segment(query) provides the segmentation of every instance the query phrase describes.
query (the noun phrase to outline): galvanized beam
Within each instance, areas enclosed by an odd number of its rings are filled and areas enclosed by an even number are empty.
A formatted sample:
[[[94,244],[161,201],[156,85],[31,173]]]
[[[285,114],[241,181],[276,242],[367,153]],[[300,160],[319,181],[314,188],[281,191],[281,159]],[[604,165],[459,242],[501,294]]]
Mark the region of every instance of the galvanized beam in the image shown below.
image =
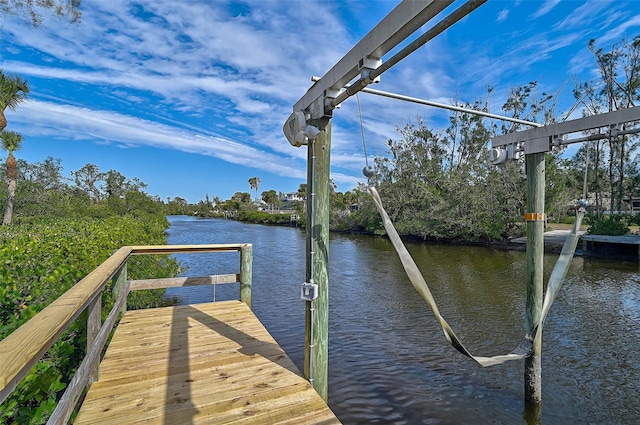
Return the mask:
[[[347,89],[343,91],[329,103],[325,107],[325,113],[329,113],[348,98],[354,95],[370,84],[379,81],[379,76],[435,37],[466,16],[471,12],[486,2],[488,0],[469,0],[463,5],[444,18],[426,31],[383,63],[379,65],[375,65],[366,70],[366,68],[361,71],[361,77]]]
[[[599,128],[615,126],[616,125],[636,121],[640,121],[640,107],[632,107],[563,122],[550,124],[545,126],[493,137],[491,141],[494,148],[520,143],[524,143],[524,149],[526,153],[548,152],[556,144],[554,140],[558,141],[557,145],[563,145],[568,144],[572,141],[562,140],[568,135],[574,133],[579,133]],[[575,141],[577,143],[585,140],[583,138]]]
[[[362,68],[374,68],[381,58],[454,1],[454,0],[404,0],[395,8],[341,59],[315,84],[294,104],[293,111],[303,111],[310,114],[310,119],[319,119],[326,116],[324,101],[325,97],[334,97],[351,81],[358,76]]]

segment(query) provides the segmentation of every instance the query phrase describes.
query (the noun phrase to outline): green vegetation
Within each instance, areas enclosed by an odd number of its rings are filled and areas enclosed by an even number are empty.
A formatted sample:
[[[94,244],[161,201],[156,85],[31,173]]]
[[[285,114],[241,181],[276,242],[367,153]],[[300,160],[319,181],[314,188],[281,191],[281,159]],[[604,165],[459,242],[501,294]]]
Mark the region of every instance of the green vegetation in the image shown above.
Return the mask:
[[[300,215],[304,208],[304,200],[289,202],[285,201],[283,192],[278,193],[274,190],[262,191],[260,199],[252,200],[249,192],[235,192],[230,199],[222,201],[217,195],[211,200],[207,194],[204,199],[195,204],[189,204],[185,199],[178,197],[173,199],[168,198],[164,208],[167,215],[189,215],[201,217],[217,217],[230,218],[249,222],[278,224],[289,223],[292,214]],[[279,216],[281,217],[267,217],[271,215]],[[303,188],[307,185],[299,185]]]
[[[81,16],[80,6],[82,0],[0,0],[0,16],[5,15],[19,15],[29,19],[34,27],[39,27],[42,23],[45,15],[53,15],[67,18],[71,24],[80,22]]]
[[[375,159],[376,176],[371,180],[377,185],[390,217],[402,235],[424,239],[477,243],[503,241],[523,235],[526,191],[523,159],[496,166],[489,165],[486,149],[490,136],[521,130],[524,126],[505,122],[497,124],[468,113],[453,113],[446,128],[435,129],[419,118],[398,128],[399,138],[387,140],[387,152]],[[561,147],[546,155],[546,213],[551,223],[572,223],[578,199],[586,198],[590,203],[592,233],[621,234],[628,231],[627,225],[637,225],[640,215],[617,220],[617,215],[629,209],[631,199],[640,197],[640,158],[637,134],[620,134],[629,129],[623,126],[619,130],[610,132],[600,140],[582,143],[573,158],[568,158]],[[563,115],[556,111],[557,95],[541,92],[536,81],[511,89],[499,114],[545,124],[565,120],[579,107],[585,116],[632,106],[640,96],[640,35],[631,41],[622,41],[613,45],[610,51],[596,48],[593,39],[588,46],[600,75],[592,81],[577,83],[573,91],[577,103]],[[303,218],[307,185],[301,184],[298,191],[302,200],[282,206],[283,195],[271,190],[262,192],[262,205],[257,200],[259,177],[254,177],[249,180],[250,189],[256,189],[256,200],[252,202],[250,193],[237,192],[227,202],[216,199],[194,205],[180,204],[177,199],[168,204],[168,212],[206,217],[224,217],[255,222],[290,222],[281,218],[269,217],[267,213],[279,208],[293,210]],[[352,191],[331,193],[331,230],[385,234],[380,219],[365,186],[361,185]],[[489,86],[485,100],[458,105],[488,112],[493,89]]]
[[[517,233],[524,199],[523,179],[517,164],[509,163],[502,167],[492,167],[487,162],[484,146],[489,137],[489,132],[477,116],[465,115],[451,117],[451,127],[443,132],[432,131],[420,120],[417,125],[409,124],[400,129],[401,140],[388,140],[389,156],[377,158],[375,182],[386,205],[387,210],[399,233],[426,239],[476,241],[500,240]],[[382,226],[378,215],[367,196],[354,218],[366,231],[381,232]]]
[[[293,214],[274,214],[267,212],[263,211],[247,210],[243,210],[239,212],[237,219],[241,221],[264,224],[268,224],[289,225],[292,223],[291,216]]]
[[[0,270],[0,339],[4,338],[67,290],[105,260],[117,249],[125,245],[166,244],[165,231],[168,225],[162,203],[140,190],[145,185],[137,180],[129,180],[112,170],[104,174],[89,164],[74,174],[79,184],[69,186],[61,176],[60,161],[48,157],[43,163],[29,164],[20,160],[15,201],[15,218],[11,224],[0,227],[0,263],[4,265]],[[0,423],[38,424],[45,422],[85,353],[86,341],[86,315],[82,316],[65,333],[46,354],[0,408]],[[128,263],[128,273],[132,279],[175,276],[179,270],[177,262],[167,256],[133,256]],[[141,291],[131,294],[128,299],[128,309],[162,305],[162,292]],[[110,287],[103,294],[103,316],[107,314],[114,302]]]
[[[629,232],[630,216],[621,214],[615,214],[607,216],[598,216],[593,214],[587,216],[585,221],[590,225],[588,232],[589,234],[598,235],[612,235],[610,236],[624,235]]]

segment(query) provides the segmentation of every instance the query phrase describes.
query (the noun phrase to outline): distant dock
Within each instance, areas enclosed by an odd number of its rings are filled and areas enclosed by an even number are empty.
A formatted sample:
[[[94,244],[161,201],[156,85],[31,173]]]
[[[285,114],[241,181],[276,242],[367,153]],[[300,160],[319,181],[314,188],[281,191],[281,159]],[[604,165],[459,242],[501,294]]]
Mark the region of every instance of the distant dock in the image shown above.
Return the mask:
[[[609,258],[630,261],[640,261],[640,235],[625,235],[617,236],[595,235],[582,235],[583,254],[585,257],[600,258]]]
[[[589,258],[604,258],[629,261],[640,261],[640,235],[622,235],[618,236],[596,235],[592,235],[586,234],[586,231],[579,231],[580,238],[582,250],[575,253]],[[544,233],[544,237],[545,251],[558,253],[570,233],[570,230],[552,230]],[[511,243],[517,245],[526,245],[526,237],[522,237],[511,240]]]
[[[569,236],[572,231],[567,229],[565,230],[552,230],[544,232],[544,238],[545,250],[559,250],[565,242]],[[516,238],[511,240],[511,244],[522,245],[526,245],[527,239],[525,235],[524,237]],[[582,237],[585,235],[586,231],[579,231],[578,234]]]

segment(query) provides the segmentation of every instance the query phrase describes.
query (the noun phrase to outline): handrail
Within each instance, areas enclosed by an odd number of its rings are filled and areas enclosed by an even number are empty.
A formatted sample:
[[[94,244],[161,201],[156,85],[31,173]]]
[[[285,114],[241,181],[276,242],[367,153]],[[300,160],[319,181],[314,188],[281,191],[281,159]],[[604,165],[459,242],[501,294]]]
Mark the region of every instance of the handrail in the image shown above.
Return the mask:
[[[97,368],[100,354],[117,316],[117,311],[126,305],[126,297],[130,289],[126,277],[126,266],[129,255],[240,251],[240,272],[237,276],[240,283],[240,299],[251,306],[252,244],[208,244],[202,245],[125,246],[119,249],[110,257],[66,292],[24,324],[0,341],[0,404],[5,400],[42,356],[85,309],[90,308],[89,322],[96,321],[96,312],[100,312],[101,294],[111,279],[116,280],[116,303],[105,323],[100,326],[101,319],[98,314],[97,323],[92,323],[86,328],[93,329],[93,334],[86,339],[92,344],[88,347],[86,356],[67,389],[60,403],[65,399],[65,405],[51,417],[50,423],[66,423],[70,410],[66,404],[74,405],[80,394],[78,390],[93,382],[94,376],[92,369]]]
[[[131,247],[122,247],[104,262],[57,299],[24,324],[14,331],[0,342],[0,403],[4,401],[42,356],[55,342],[58,338],[97,296],[98,297],[109,281],[122,267],[131,253]]]
[[[132,254],[161,254],[184,253],[209,252],[231,252],[240,251],[242,248],[251,247],[251,244],[243,243],[239,244],[212,244],[190,245],[154,245],[132,246]]]
[[[67,424],[71,416],[76,405],[84,390],[87,387],[98,379],[100,356],[118,316],[119,311],[126,305],[126,298],[128,294],[128,287],[125,285],[122,292],[118,297],[108,316],[103,325],[98,327],[93,343],[88,347],[86,355],[78,368],[58,403],[47,424]]]

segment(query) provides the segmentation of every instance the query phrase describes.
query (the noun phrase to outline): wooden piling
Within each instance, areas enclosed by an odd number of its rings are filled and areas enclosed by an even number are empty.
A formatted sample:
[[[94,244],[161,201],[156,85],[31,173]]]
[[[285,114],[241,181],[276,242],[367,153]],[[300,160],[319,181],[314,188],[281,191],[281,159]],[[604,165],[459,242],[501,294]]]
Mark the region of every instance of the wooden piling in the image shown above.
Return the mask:
[[[527,211],[525,215],[527,238],[526,252],[527,260],[526,303],[525,328],[527,332],[534,327],[540,320],[543,298],[543,269],[545,210],[545,152],[526,154],[525,161],[527,184]],[[533,354],[525,360],[524,382],[525,402],[529,409],[541,403],[541,366],[542,332],[540,328],[536,335]]]
[[[328,301],[329,223],[330,169],[331,123],[329,117],[310,122],[321,131],[314,143],[308,147],[308,164],[307,187],[313,189],[313,194],[307,193],[307,251],[306,278],[309,283],[312,279],[318,286],[318,297],[312,302],[306,300],[305,329],[305,354],[304,369],[305,377],[310,380],[317,392],[326,402],[328,398]],[[310,227],[309,223],[313,223],[313,230]]]

